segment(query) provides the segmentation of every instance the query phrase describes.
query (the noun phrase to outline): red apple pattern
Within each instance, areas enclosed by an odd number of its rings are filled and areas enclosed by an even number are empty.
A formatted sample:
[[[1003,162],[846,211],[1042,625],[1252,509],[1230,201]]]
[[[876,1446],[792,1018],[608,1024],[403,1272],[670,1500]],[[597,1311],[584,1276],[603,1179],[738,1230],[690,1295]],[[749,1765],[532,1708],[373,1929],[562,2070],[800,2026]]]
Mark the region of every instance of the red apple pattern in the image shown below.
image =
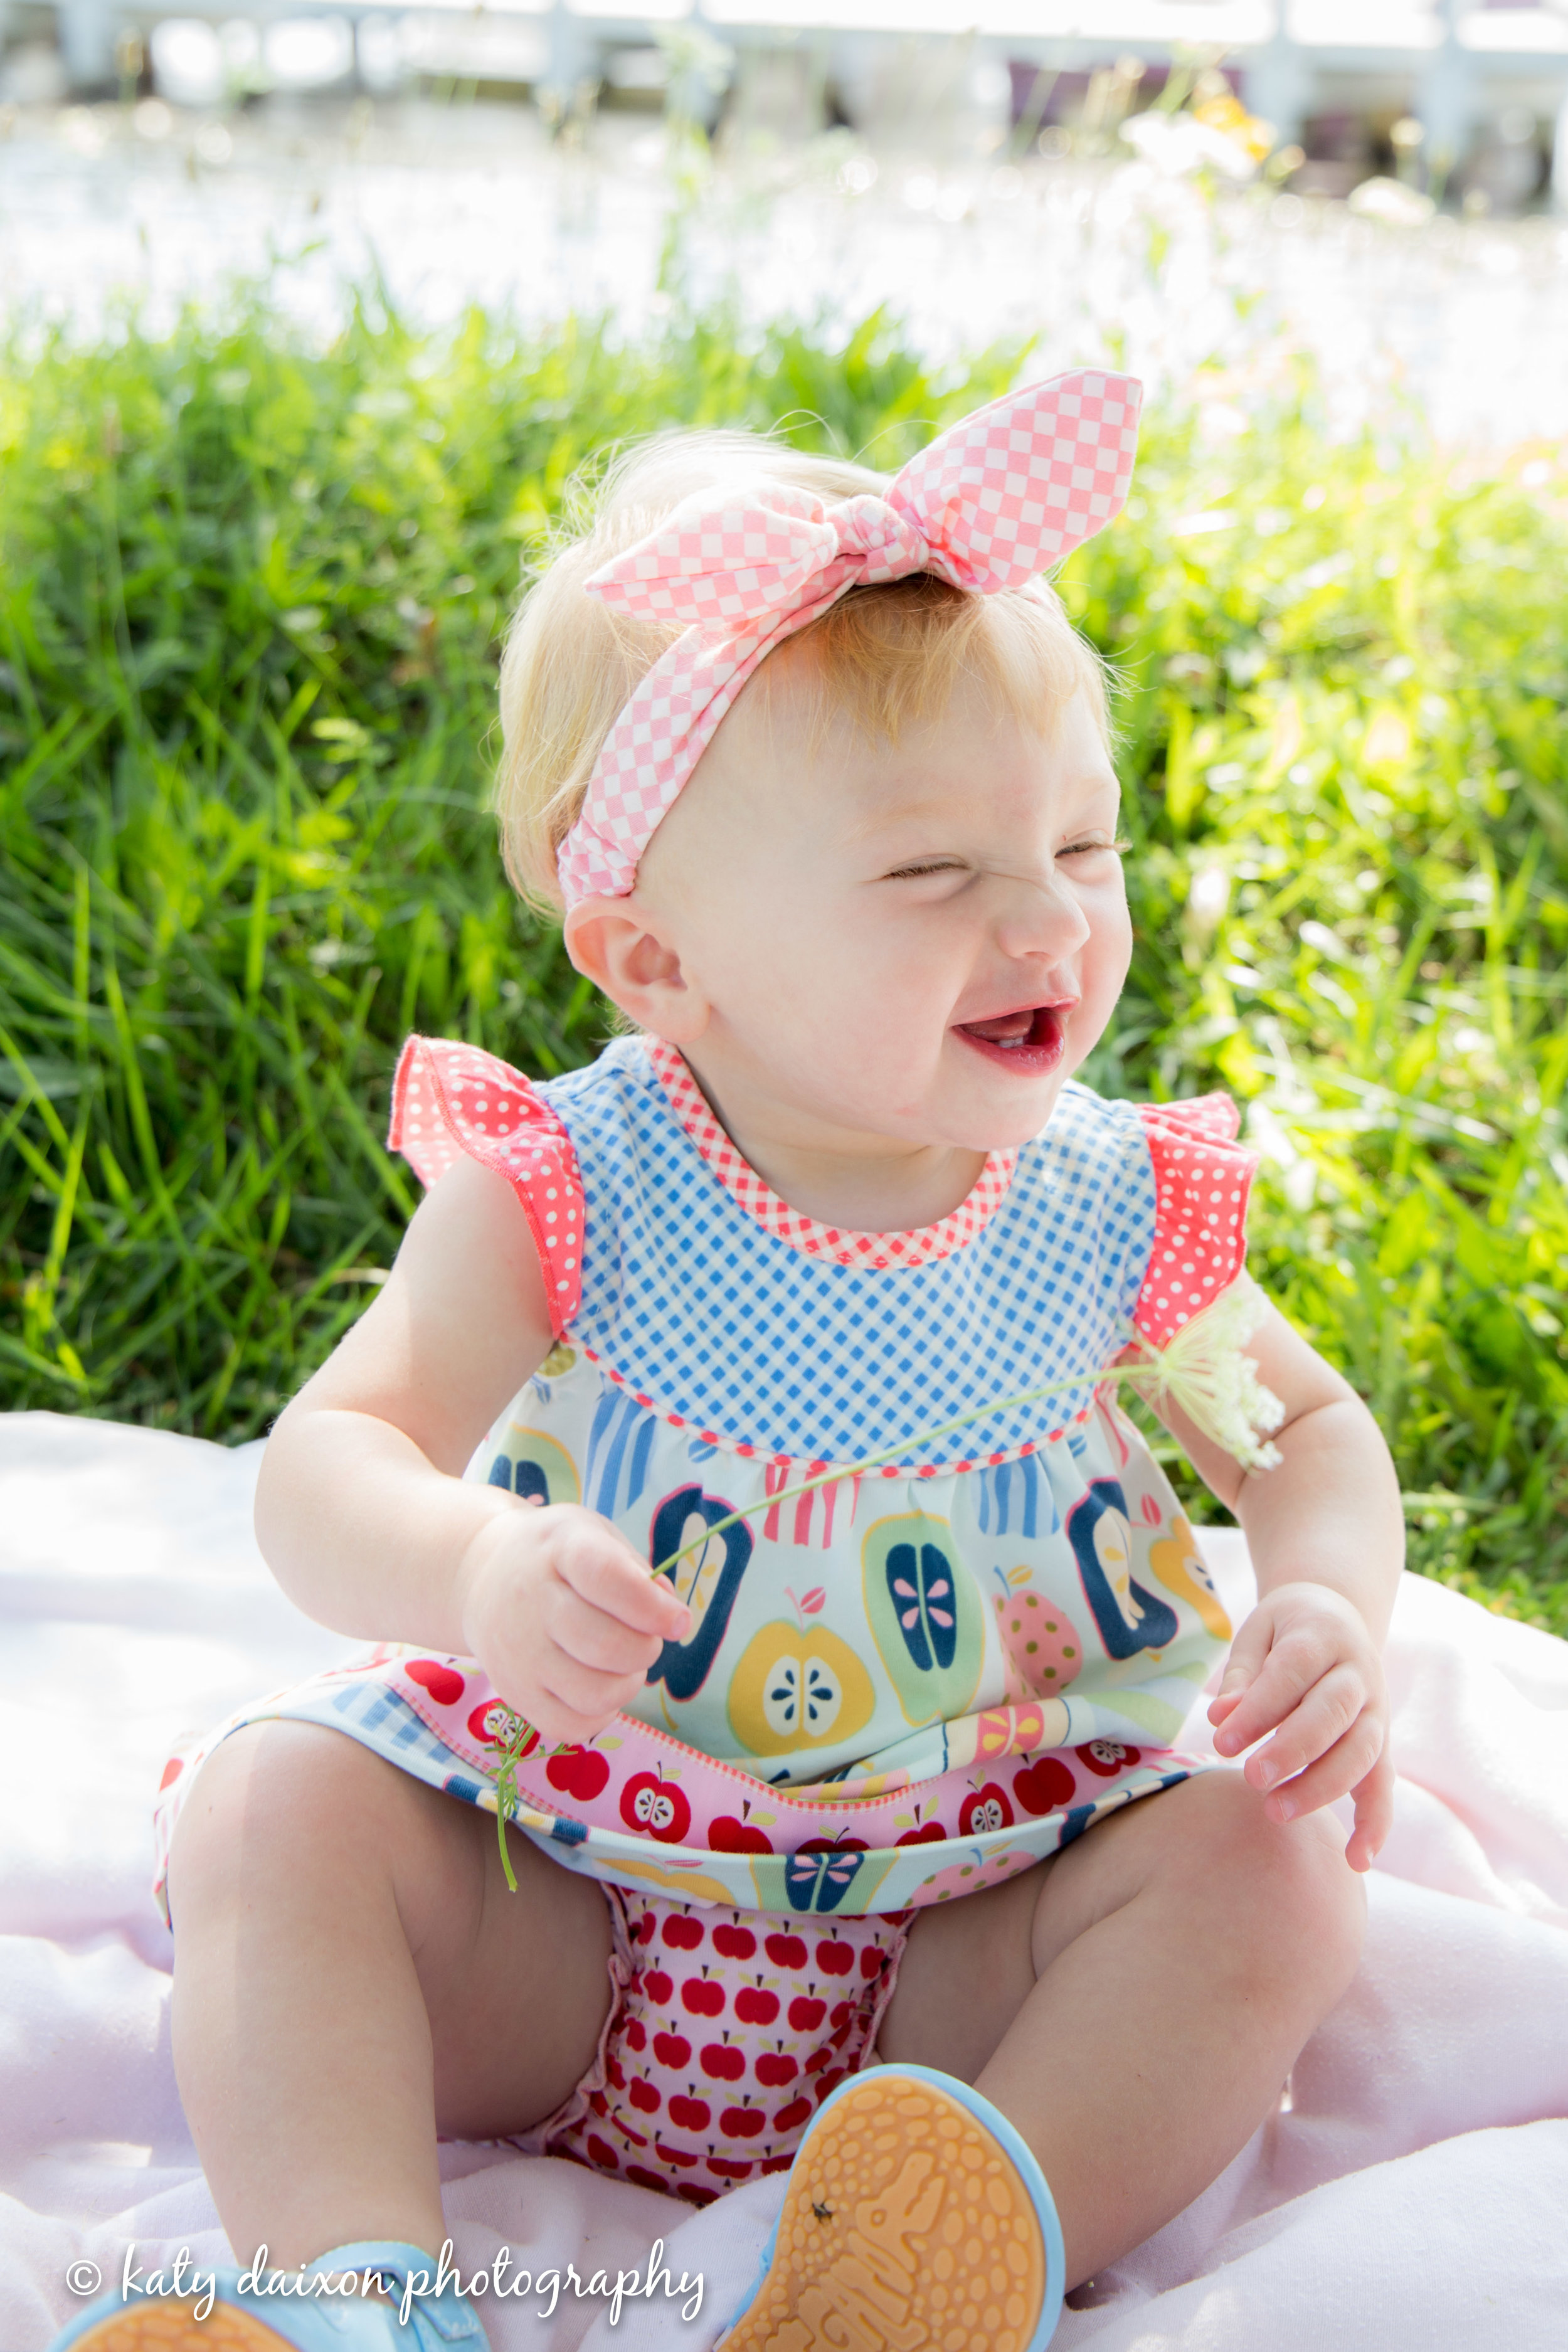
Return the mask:
[[[998,1784],[993,1781],[984,1784],[966,1799],[960,1814],[960,1826],[964,1835],[970,1837],[997,1831],[1011,1826],[1014,1819],[1012,1806],[1005,1793]]]
[[[431,1659],[418,1659],[407,1663],[403,1669],[408,1679],[426,1689],[436,1706],[453,1706],[462,1699],[466,1686],[464,1677],[447,1662]]]
[[[585,2086],[585,2113],[551,2134],[549,2152],[567,2155],[623,2179],[703,2205],[722,2189],[788,2166],[800,2134],[824,2096],[867,2056],[904,1918],[867,1917],[836,1922],[833,1935],[801,1935],[747,1914],[615,1891],[623,1906],[631,1968],[605,2050],[601,2080]]]
[[[762,1830],[743,1822],[734,1816],[722,1815],[714,1819],[710,1825],[709,1844],[714,1851],[771,1854],[773,1850],[771,1842]]]
[[[610,1766],[605,1755],[590,1748],[573,1745],[551,1755],[546,1765],[546,1778],[552,1787],[587,1803],[601,1793],[610,1777]]]
[[[1013,1774],[1012,1792],[1019,1807],[1028,1815],[1040,1816],[1072,1805],[1076,1792],[1076,1783],[1071,1769],[1055,1754],[1047,1754]]]
[[[632,1836],[667,1849],[701,1849],[725,1858],[724,1885],[735,1887],[737,1868],[783,1860],[792,1909],[818,1907],[800,1901],[798,1858],[821,1853],[894,1853],[926,1843],[966,1848],[975,1836],[1012,1826],[1026,1831],[1078,1801],[1059,1781],[1069,1771],[1097,1789],[1147,1767],[1149,1752],[1111,1735],[1047,1755],[1030,1748],[1029,1712],[1072,1683],[1086,1661],[1081,1636],[1053,1599],[1006,1586],[994,1601],[1006,1657],[1006,1706],[985,1714],[978,1762],[998,1777],[984,1789],[959,1766],[928,1787],[910,1817],[884,1822],[869,1841],[843,1825],[801,1838],[799,1820],[755,1819],[751,1798],[732,1811],[734,1779],[689,1748],[674,1768],[666,1754],[650,1752],[646,1734],[550,1752],[469,1661],[433,1656],[402,1659],[374,1670],[392,1677],[418,1713],[467,1760],[492,1772],[498,1753],[521,1734],[520,1793],[549,1811],[558,1811],[591,1838]],[[941,1872],[914,1885],[910,1900],[925,1905]],[[1029,1779],[1015,1774],[1007,1759],[1015,1755]],[[1058,1784],[1047,1801],[1047,1780]]]
[[[1100,1778],[1113,1778],[1129,1769],[1137,1767],[1141,1760],[1140,1748],[1112,1739],[1098,1738],[1075,1748],[1074,1754],[1086,1769]]]
[[[678,1785],[651,1771],[643,1771],[627,1780],[620,1795],[619,1811],[626,1827],[644,1833],[663,1843],[681,1844],[689,1830],[691,1816],[690,1802]],[[594,1790],[581,1793],[588,1796],[598,1795],[602,1781]],[[554,1779],[554,1763],[546,1769]],[[605,1780],[608,1779],[608,1766],[605,1766]]]
[[[917,1828],[907,1831],[900,1834],[895,1843],[900,1847],[927,1843],[944,1843],[946,1833],[940,1822],[932,1820]]]

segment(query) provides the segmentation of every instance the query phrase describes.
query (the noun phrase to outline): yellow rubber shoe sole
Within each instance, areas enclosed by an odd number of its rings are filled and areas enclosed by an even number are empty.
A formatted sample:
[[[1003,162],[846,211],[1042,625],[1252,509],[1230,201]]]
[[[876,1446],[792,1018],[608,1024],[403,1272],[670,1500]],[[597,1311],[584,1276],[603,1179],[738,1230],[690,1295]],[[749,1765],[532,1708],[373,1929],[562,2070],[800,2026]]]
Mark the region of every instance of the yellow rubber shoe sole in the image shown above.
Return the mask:
[[[124,2309],[109,2315],[73,2343],[70,2352],[292,2352],[287,2339],[247,2311],[216,2304],[204,2320],[195,2318],[193,2304],[163,2301],[153,2303],[129,2303]]]
[[[792,2168],[768,2272],[752,2304],[723,2341],[723,2352],[1030,2352],[1049,2335],[1039,2333],[1048,2288],[1059,2305],[1060,2278],[1050,2280],[1047,2242],[1036,2196],[1009,2150],[977,2116],[922,2071],[879,2066],[841,2087],[818,2114]]]

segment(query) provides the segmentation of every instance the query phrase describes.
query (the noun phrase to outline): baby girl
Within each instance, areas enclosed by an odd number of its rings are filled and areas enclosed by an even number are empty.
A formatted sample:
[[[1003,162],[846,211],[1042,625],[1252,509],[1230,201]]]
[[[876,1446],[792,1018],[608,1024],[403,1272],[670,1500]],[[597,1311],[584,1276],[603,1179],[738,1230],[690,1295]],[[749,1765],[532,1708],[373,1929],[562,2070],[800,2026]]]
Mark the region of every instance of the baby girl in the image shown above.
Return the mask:
[[[770,2170],[789,2176],[762,2276],[729,2320],[728,2352],[1041,2352],[1068,2292],[1152,2233],[1212,2182],[1276,2105],[1297,2053],[1351,1979],[1392,1789],[1380,1649],[1402,1559],[1397,1483],[1370,1414],[1243,1273],[1248,1159],[1225,1098],[1133,1108],[1073,1082],[1112,1015],[1131,950],[1103,675],[1040,575],[1119,511],[1131,474],[1138,387],[1084,373],[1021,390],[954,426],[893,479],[742,434],[670,435],[623,457],[521,611],[502,671],[501,834],[515,882],[563,911],[567,952],[622,1016],[594,1065],[541,1087],[468,1045],[412,1040],[396,1076],[392,1137],[429,1185],[384,1290],[275,1428],[257,1497],[259,1540],[282,1585],[313,1618],[384,1646],[252,1708],[170,1769],[175,2057],[186,2109],[229,2239],[341,2299],[268,2297],[218,2274],[234,2347],[481,2346],[479,2315],[434,2263],[444,2237],[436,2136],[504,2139],[700,2203]],[[1282,1412],[1276,1461],[1154,1384],[1161,1417],[1248,1537],[1261,1599],[1234,1637],[1193,1533],[1119,1394],[1115,1370],[1236,1327]],[[110,2352],[215,2340],[170,2297],[89,2311],[64,2340]],[[1222,1763],[1178,1751],[1183,1719],[1221,1667],[1209,1714]]]

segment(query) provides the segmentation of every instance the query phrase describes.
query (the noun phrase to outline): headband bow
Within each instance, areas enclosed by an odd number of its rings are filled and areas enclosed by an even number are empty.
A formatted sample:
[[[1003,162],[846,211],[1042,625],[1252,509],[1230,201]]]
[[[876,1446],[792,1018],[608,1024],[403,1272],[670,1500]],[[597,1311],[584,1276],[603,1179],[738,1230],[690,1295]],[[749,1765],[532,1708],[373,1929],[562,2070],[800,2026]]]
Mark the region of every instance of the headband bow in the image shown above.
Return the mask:
[[[1127,376],[1079,371],[1015,392],[962,419],[900,470],[885,497],[865,493],[831,505],[801,488],[766,480],[702,489],[679,505],[653,532],[592,574],[585,588],[610,607],[639,618],[688,625],[636,688],[600,751],[579,815],[562,845],[557,866],[566,903],[630,892],[642,853],[753,669],[772,648],[818,617],[849,590],[927,572],[981,594],[1022,586],[1098,532],[1121,509],[1131,483],[1142,387]]]

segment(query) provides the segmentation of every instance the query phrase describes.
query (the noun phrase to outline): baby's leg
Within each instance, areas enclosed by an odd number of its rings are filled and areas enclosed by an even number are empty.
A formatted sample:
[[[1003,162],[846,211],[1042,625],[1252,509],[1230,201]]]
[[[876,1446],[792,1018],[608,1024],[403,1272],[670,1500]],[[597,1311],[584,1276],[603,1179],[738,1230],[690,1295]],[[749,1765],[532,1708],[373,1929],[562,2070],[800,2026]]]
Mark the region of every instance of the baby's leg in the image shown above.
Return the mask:
[[[169,1898],[175,1938],[174,2053],[184,2104],[225,2228],[242,2263],[265,2242],[275,2263],[289,2266],[347,2242],[385,2239],[438,2250],[444,2236],[435,2135],[489,2137],[521,2131],[549,2116],[590,2068],[609,2003],[610,1916],[600,1886],[557,1867],[522,1836],[510,1838],[519,1893],[505,1886],[493,1817],[423,1785],[344,1735],[310,1725],[268,1721],[230,1735],[205,1764],[175,1827]]]
[[[1357,1964],[1364,1921],[1363,1885],[1342,1860],[1343,1833],[1322,1813],[1280,1828],[1264,1819],[1261,1799],[1237,1773],[1206,1773],[1115,1813],[1060,1854],[1006,1885],[918,1916],[878,2043],[880,2057],[934,2065],[973,2084],[1013,2122],[1037,2156],[1063,2221],[1068,2284],[1078,2284],[1152,2234],[1214,2180],[1274,2107],[1299,2049],[1346,1989]]]

